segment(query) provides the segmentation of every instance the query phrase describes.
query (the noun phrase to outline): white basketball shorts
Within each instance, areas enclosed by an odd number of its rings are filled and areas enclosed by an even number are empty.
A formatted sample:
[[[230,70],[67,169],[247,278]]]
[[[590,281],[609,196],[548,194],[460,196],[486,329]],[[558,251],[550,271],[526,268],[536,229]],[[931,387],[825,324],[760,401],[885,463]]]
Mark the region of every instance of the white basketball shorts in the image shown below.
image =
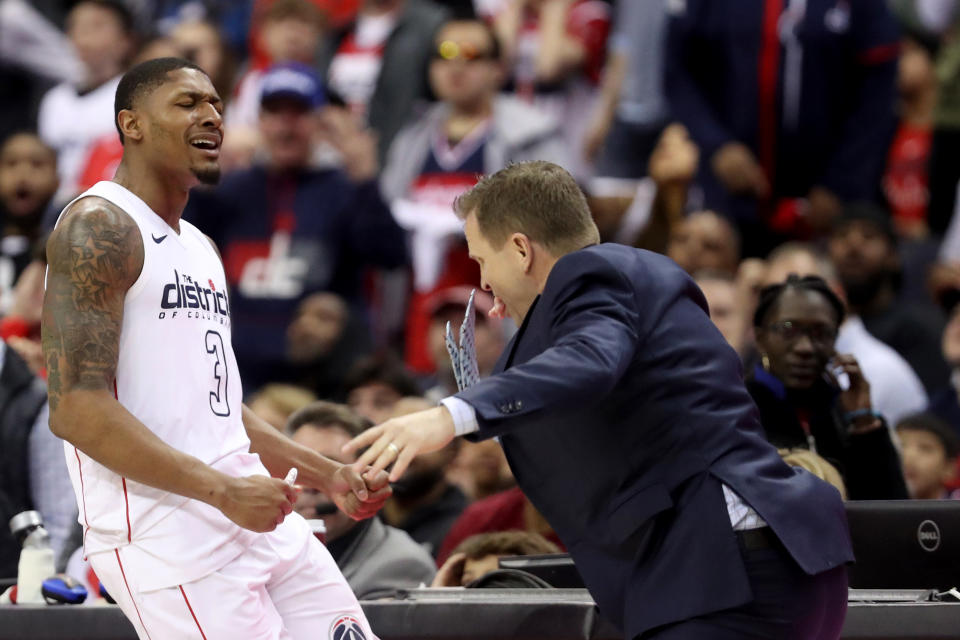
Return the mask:
[[[290,530],[282,526],[273,532],[259,535],[247,551],[215,573],[190,583],[147,592],[138,590],[138,577],[123,564],[124,548],[90,555],[89,560],[98,577],[132,623],[141,640],[315,640],[376,640],[358,602],[326,548],[311,535],[289,553],[290,541],[281,539]]]

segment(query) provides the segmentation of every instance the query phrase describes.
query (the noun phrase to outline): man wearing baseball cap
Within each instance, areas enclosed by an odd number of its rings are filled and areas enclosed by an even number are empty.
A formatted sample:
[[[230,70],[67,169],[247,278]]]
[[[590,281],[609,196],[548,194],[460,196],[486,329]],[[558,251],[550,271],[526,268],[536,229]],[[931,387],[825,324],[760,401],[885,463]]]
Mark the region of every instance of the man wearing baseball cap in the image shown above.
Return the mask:
[[[302,299],[321,290],[336,293],[361,312],[364,305],[360,277],[366,267],[394,268],[406,264],[405,238],[380,195],[376,180],[378,171],[375,140],[346,109],[331,105],[319,76],[310,67],[296,62],[272,65],[262,76],[259,127],[260,144],[252,167],[228,173],[215,190],[192,192],[186,216],[204,229],[221,248],[231,291],[231,307],[237,361],[246,386],[251,390],[289,376],[285,338],[286,325]]]
[[[319,108],[325,101],[325,94],[319,78],[311,68],[300,63],[288,62],[271,66],[263,77],[261,85],[261,105],[269,101],[281,98],[288,98],[312,108]]]

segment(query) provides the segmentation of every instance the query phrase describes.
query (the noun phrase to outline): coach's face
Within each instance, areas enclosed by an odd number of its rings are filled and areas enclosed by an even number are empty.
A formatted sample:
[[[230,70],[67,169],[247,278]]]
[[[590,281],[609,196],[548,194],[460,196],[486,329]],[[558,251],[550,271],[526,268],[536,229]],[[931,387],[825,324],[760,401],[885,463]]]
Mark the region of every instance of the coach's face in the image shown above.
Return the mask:
[[[222,102],[207,75],[195,69],[178,69],[168,73],[168,81],[144,97],[141,105],[135,107],[138,117],[143,152],[150,157],[151,164],[168,168],[172,172],[185,174],[193,180],[206,184],[217,184],[220,174],[219,155],[223,137]]]
[[[512,233],[500,247],[494,246],[480,230],[476,216],[472,213],[466,216],[464,229],[470,255],[478,264],[481,272],[481,288],[494,294],[495,304],[489,315],[496,317],[508,316],[519,326],[523,321],[533,301],[539,293],[539,285],[532,273],[534,247],[525,234]]]

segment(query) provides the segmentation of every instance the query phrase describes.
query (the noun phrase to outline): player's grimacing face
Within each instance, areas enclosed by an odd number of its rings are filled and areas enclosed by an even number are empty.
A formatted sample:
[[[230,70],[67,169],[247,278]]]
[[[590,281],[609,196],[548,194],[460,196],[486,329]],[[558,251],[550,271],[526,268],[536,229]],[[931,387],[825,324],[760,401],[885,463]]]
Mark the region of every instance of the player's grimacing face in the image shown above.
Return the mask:
[[[208,77],[202,72],[192,69],[179,69],[168,73],[169,80],[144,98],[142,108],[144,115],[144,140],[153,160],[175,171],[188,171],[200,182],[206,184],[217,184],[220,174],[219,155],[223,137],[222,102]]]

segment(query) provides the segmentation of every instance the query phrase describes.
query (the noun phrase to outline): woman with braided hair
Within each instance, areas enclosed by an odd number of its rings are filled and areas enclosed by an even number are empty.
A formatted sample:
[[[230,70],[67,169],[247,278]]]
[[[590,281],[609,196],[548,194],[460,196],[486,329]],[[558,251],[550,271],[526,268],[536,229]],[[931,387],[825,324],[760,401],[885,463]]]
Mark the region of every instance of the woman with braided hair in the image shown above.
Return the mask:
[[[791,275],[785,282],[769,286],[762,290],[753,321],[761,361],[748,376],[747,387],[760,411],[761,423],[769,441],[779,448],[806,448],[820,455],[840,470],[851,499],[899,499],[908,497],[897,452],[883,417],[873,410],[869,386],[854,356],[835,353],[834,344],[839,326],[845,314],[844,305],[821,277]]]

